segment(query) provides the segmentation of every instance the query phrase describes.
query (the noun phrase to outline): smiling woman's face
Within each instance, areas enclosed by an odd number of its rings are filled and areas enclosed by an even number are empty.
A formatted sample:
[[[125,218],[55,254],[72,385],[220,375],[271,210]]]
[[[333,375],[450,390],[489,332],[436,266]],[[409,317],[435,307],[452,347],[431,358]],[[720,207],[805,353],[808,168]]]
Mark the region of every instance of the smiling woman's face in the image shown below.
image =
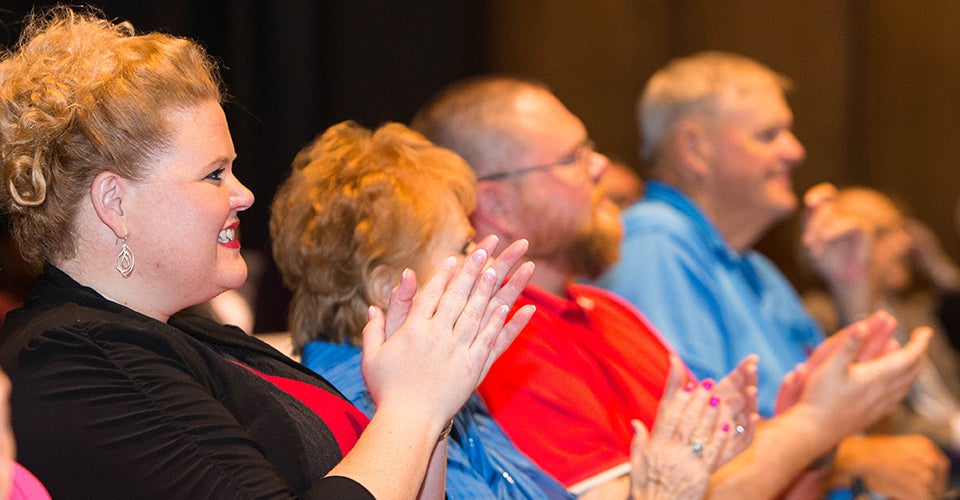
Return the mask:
[[[223,110],[217,102],[209,101],[190,108],[167,112],[168,119],[173,124],[169,147],[152,166],[152,172],[145,180],[133,183],[130,195],[124,199],[125,224],[129,235],[127,243],[136,255],[136,277],[150,287],[150,299],[160,311],[170,313],[209,299],[225,290],[240,286],[246,279],[247,269],[239,250],[238,213],[250,207],[254,200],[253,194],[234,176],[232,168],[236,155]]]

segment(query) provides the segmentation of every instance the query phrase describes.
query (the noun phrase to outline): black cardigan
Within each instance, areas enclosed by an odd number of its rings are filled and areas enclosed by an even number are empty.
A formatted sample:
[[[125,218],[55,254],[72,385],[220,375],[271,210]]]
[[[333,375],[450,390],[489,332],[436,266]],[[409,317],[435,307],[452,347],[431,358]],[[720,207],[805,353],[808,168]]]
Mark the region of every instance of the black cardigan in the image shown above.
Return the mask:
[[[342,458],[334,436],[314,412],[270,383],[233,362],[240,362],[260,372],[305,381],[340,395],[327,381],[240,330],[197,317],[175,317],[165,324],[108,300],[48,263],[23,308],[9,313],[0,332],[0,362],[13,382],[12,415],[19,461],[39,477],[54,498],[373,498],[360,484],[343,477],[323,478]]]

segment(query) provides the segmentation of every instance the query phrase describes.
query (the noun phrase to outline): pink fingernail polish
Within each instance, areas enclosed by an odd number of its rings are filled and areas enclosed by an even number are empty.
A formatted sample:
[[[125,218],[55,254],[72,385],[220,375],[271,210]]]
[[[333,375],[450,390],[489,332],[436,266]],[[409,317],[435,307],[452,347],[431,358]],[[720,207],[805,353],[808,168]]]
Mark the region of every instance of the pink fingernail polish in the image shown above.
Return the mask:
[[[703,381],[702,385],[704,389],[709,390],[713,387],[714,383],[711,379],[707,379]]]
[[[688,383],[684,386],[683,390],[688,393],[692,391],[695,385],[693,382],[686,382]]]
[[[730,424],[726,422],[722,424],[722,431],[726,433],[727,432],[730,430]]]
[[[713,396],[710,401],[710,406],[712,407],[717,407],[720,401],[719,397]]]

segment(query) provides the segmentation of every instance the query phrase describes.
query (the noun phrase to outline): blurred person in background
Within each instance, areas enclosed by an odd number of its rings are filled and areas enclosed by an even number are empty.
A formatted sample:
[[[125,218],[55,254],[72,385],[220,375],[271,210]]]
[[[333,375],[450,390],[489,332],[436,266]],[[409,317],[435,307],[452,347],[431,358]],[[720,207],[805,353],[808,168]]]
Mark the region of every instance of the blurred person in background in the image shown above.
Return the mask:
[[[815,364],[825,335],[805,309],[796,291],[771,261],[752,248],[772,226],[798,209],[799,201],[793,190],[791,174],[807,157],[804,147],[793,133],[793,114],[784,96],[791,86],[788,78],[747,57],[725,52],[703,52],[671,61],[648,80],[638,102],[637,115],[647,182],[645,197],[622,213],[626,234],[620,246],[620,261],[597,283],[637,306],[672,344],[697,377],[717,377],[729,371],[745,354],[759,354],[759,414],[769,419],[782,414],[782,385],[800,364],[805,371]],[[895,497],[936,498],[944,490],[948,461],[930,440],[920,437],[861,437],[853,435],[886,414],[904,396],[920,370],[931,331],[918,328],[902,350],[884,351],[874,362],[886,364],[908,352],[909,368],[894,376],[895,384],[878,380],[860,392],[833,392],[838,413],[822,425],[851,422],[835,454],[836,460],[817,461],[829,486],[849,487],[858,476],[870,487]],[[874,397],[883,397],[885,405],[871,405],[871,415],[852,409]],[[843,249],[828,246],[826,258]]]

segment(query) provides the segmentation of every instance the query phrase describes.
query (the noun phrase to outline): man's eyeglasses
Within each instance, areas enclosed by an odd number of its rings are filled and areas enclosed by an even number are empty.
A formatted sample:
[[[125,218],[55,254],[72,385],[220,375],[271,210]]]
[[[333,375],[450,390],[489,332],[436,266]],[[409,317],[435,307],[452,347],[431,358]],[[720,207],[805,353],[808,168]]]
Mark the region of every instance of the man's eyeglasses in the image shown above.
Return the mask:
[[[584,160],[594,153],[595,149],[595,143],[587,138],[584,142],[577,146],[575,150],[561,160],[551,163],[522,168],[515,170],[490,174],[478,177],[477,181],[492,181],[518,177],[532,172],[546,170],[558,167],[576,165],[582,164]]]

